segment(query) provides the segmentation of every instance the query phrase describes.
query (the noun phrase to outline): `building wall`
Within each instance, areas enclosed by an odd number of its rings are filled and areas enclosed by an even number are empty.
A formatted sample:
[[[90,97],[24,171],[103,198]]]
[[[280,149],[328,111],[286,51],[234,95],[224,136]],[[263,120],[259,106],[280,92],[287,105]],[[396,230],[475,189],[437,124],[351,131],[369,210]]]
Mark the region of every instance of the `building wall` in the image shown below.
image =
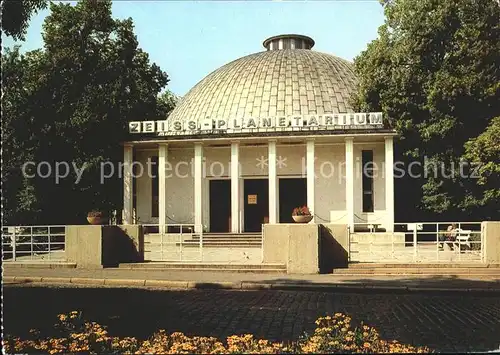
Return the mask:
[[[384,224],[386,215],[385,210],[385,148],[384,141],[380,143],[370,144],[354,144],[354,162],[355,166],[354,199],[355,223],[380,223]],[[373,188],[374,212],[370,213],[364,213],[362,207],[362,150],[373,150],[373,157],[374,165],[378,170],[374,171]]]
[[[169,148],[168,153],[168,160],[173,170],[167,175],[166,190],[167,199],[166,206],[167,223],[176,224],[190,224],[194,223],[194,176],[193,172],[194,148],[185,148],[181,149],[175,148]]]
[[[333,211],[334,219],[343,218],[347,217],[346,211],[345,182],[345,149],[343,144],[341,145],[319,145],[315,147],[315,154],[316,158],[315,165],[316,182],[315,199],[315,211],[317,223],[330,223],[331,210]]]
[[[136,181],[136,214],[138,219],[138,223],[152,223],[153,221],[151,215],[151,179],[146,170],[142,174],[139,171],[135,177]],[[158,155],[158,153],[151,150],[136,150],[136,162],[140,163],[144,167],[146,167],[148,159],[152,156]]]
[[[355,143],[354,147],[355,179],[354,183],[355,223],[375,222],[385,224],[385,192],[384,169],[385,152],[384,143],[359,144]],[[347,223],[345,188],[345,146],[341,144],[318,144],[315,148],[316,195],[314,212],[317,216],[316,223]],[[167,178],[167,223],[194,223],[194,181],[193,166],[194,148],[169,148],[168,159],[172,170]],[[203,224],[209,229],[209,180],[214,179],[230,179],[230,147],[204,147],[203,215]],[[240,169],[242,177],[240,181],[240,204],[242,210],[241,221],[243,214],[243,178],[267,178],[268,174],[267,160],[263,167],[259,162],[262,158],[267,159],[268,155],[267,145],[261,146],[242,146],[240,148]],[[305,160],[306,152],[306,145],[287,145],[277,144],[277,159],[283,163],[277,167],[278,178],[297,177],[306,178]],[[362,213],[362,171],[361,152],[365,149],[374,150],[374,162],[378,168],[374,177],[374,213]],[[158,218],[151,218],[151,179],[146,173],[137,178],[137,213],[140,223],[157,223]],[[142,151],[138,150],[136,156],[139,162],[146,164],[147,158],[159,154],[153,150]]]

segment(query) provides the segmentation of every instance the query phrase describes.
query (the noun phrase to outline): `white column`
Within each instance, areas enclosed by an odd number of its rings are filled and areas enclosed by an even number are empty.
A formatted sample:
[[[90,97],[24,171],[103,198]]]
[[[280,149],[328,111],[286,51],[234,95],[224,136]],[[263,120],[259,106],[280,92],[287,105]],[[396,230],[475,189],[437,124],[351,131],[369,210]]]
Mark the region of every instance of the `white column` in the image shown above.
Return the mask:
[[[158,170],[159,192],[159,217],[160,233],[165,233],[166,217],[166,169],[168,158],[168,143],[159,143]]]
[[[386,229],[389,233],[393,231],[394,223],[394,176],[393,169],[394,165],[393,136],[389,137],[385,137],[385,192],[386,220]]]
[[[274,224],[278,223],[278,203],[277,205],[278,192],[277,190],[278,184],[276,162],[277,147],[276,149],[276,140],[270,140],[268,144],[268,164],[269,198],[269,223]]]
[[[132,168],[133,158],[133,146],[127,143],[124,147],[124,154],[123,189],[123,203],[122,224],[133,224],[133,174]]]
[[[231,175],[230,173],[231,180],[231,233],[239,233],[240,221],[240,182],[239,180],[240,176],[239,165],[239,142],[231,142]]]
[[[347,219],[347,223],[351,231],[354,231],[354,150],[353,137],[345,138],[346,172],[346,205]]]
[[[203,147],[202,143],[197,142],[194,146],[194,196],[195,232],[199,233],[203,233],[203,193],[202,189],[203,179]]]
[[[306,147],[306,167],[307,189],[307,205],[314,217],[316,213],[315,206],[315,164],[314,160],[315,156],[315,145],[314,140],[310,139],[311,140],[307,140]],[[313,216],[312,222],[315,223],[315,219]]]

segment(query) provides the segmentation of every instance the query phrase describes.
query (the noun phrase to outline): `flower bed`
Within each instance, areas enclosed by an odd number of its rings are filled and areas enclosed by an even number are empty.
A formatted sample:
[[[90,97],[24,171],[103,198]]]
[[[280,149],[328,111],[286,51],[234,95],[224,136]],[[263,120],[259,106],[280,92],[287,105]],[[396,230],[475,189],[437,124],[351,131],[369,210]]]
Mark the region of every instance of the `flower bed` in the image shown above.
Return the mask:
[[[148,354],[152,353],[189,354],[193,353],[208,354],[252,353],[257,354],[302,353],[418,353],[430,352],[429,348],[405,345],[398,342],[381,340],[378,333],[374,328],[364,325],[355,328],[351,328],[351,320],[348,316],[338,313],[333,316],[319,318],[316,322],[317,327],[312,335],[308,335],[287,344],[271,342],[267,340],[257,339],[250,335],[231,336],[224,342],[212,337],[188,337],[178,332],[169,335],[161,329],[149,339],[143,341],[128,337],[121,338],[110,336],[104,327],[94,322],[83,320],[81,312],[74,311],[68,314],[59,314],[59,322],[55,325],[57,336],[52,338],[43,338],[37,331],[32,330],[33,339],[23,339],[7,337],[2,341],[6,353],[48,353],[52,354],[61,352],[112,353],[125,353]]]

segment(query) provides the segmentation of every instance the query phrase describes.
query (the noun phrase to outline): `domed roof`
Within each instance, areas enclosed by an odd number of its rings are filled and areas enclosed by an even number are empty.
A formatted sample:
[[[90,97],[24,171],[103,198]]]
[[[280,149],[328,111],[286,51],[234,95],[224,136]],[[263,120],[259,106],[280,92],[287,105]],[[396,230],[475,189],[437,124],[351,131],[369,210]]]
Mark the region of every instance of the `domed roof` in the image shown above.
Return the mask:
[[[353,112],[348,102],[356,81],[354,71],[351,63],[335,56],[306,49],[282,49],[284,44],[280,43],[280,49],[256,53],[240,58],[225,65],[208,75],[192,88],[181,100],[169,116],[168,120],[184,120],[209,118],[220,119],[227,119],[245,117],[263,117],[339,113],[348,113]],[[315,42],[310,42],[309,49]]]

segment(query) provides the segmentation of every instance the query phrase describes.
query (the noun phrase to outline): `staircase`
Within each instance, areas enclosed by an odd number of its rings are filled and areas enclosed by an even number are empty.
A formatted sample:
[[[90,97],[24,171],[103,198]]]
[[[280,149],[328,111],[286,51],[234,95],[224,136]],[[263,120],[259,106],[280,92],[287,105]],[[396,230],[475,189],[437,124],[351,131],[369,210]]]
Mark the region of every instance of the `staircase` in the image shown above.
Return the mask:
[[[219,272],[244,273],[256,273],[260,274],[264,273],[277,274],[286,274],[286,265],[282,264],[252,264],[230,263],[208,263],[170,262],[146,262],[142,263],[134,263],[120,264],[119,269],[148,270],[153,270],[157,271],[161,270],[170,271],[186,271]]]
[[[153,233],[149,233],[144,235],[144,260],[150,261],[199,263],[234,264],[260,264],[262,260],[262,235],[255,233],[244,233],[240,234],[226,233],[215,234],[211,233],[201,235],[192,233],[169,233],[165,234]]]
[[[346,269],[333,269],[333,275],[340,276],[369,276],[367,275],[380,276],[411,275],[432,276],[430,275],[441,276],[452,276],[462,275],[492,277],[497,277],[500,281],[500,264],[463,263],[439,263],[412,264],[396,263],[351,263]]]
[[[232,233],[216,234],[208,233],[202,235],[202,247],[262,247],[262,235],[254,233],[239,233],[241,234]],[[200,247],[200,234],[184,234],[182,237],[182,246],[191,247]],[[145,245],[156,245],[161,243],[162,236],[158,233],[150,233],[144,235],[144,241]],[[181,234],[167,234],[163,236],[163,242],[173,243],[174,242],[178,245],[180,244]]]
[[[237,233],[215,234],[208,233],[203,235],[203,246],[225,246],[262,247],[262,235],[254,233],[243,233],[235,234]],[[194,235],[190,241],[196,243],[200,242],[200,235]]]

